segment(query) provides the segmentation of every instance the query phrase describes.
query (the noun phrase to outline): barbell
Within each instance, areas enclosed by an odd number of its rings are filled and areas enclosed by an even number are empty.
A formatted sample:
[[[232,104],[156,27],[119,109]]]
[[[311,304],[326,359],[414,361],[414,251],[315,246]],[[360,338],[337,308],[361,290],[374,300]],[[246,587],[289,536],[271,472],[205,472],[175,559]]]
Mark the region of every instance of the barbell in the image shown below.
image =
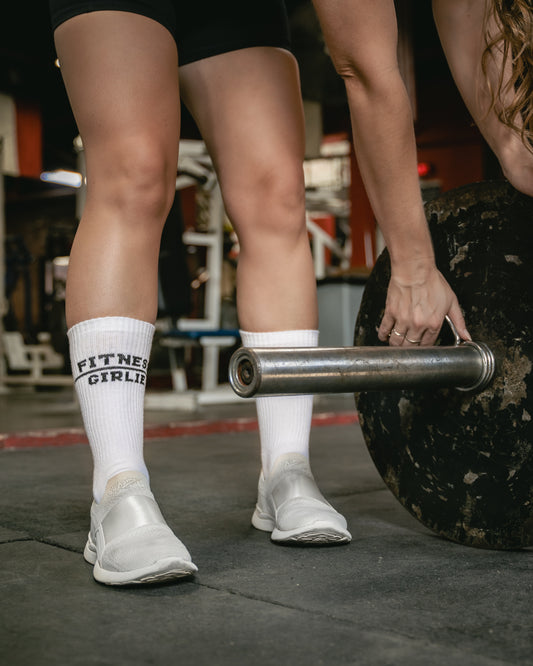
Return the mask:
[[[367,447],[381,477],[402,505],[425,526],[442,536],[465,545],[487,548],[513,549],[533,546],[533,241],[533,199],[519,193],[505,182],[485,182],[458,188],[426,204],[426,213],[433,240],[437,265],[457,295],[474,342],[461,342],[453,326],[443,326],[437,347],[395,348],[383,345],[377,337],[377,327],[383,316],[391,263],[386,249],[380,256],[367,282],[355,327],[353,348],[237,349],[230,362],[230,383],[240,396],[301,393],[354,392],[360,422]]]
[[[374,347],[304,348],[242,348],[236,351],[230,363],[229,378],[232,388],[240,397],[252,397],[256,395],[288,395],[292,394],[350,392],[365,390],[384,390],[431,387],[455,387],[463,391],[480,390],[488,384],[494,375],[495,359],[491,349],[483,343],[461,341],[451,320],[445,317],[455,337],[455,344],[451,346],[427,347]]]

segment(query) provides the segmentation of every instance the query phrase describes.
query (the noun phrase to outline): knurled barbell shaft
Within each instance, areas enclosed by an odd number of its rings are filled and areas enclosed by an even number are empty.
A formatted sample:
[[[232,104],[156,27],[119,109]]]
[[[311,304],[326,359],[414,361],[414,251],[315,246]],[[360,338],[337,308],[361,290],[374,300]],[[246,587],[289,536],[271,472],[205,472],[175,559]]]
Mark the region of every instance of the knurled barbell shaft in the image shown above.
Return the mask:
[[[235,392],[242,397],[273,395],[328,393],[344,393],[373,390],[389,390],[432,387],[436,388],[453,387],[463,390],[482,389],[494,375],[494,357],[490,349],[482,343],[466,342],[455,346],[417,347],[410,348],[400,347],[284,348],[241,348],[232,355],[229,371],[231,384]]]

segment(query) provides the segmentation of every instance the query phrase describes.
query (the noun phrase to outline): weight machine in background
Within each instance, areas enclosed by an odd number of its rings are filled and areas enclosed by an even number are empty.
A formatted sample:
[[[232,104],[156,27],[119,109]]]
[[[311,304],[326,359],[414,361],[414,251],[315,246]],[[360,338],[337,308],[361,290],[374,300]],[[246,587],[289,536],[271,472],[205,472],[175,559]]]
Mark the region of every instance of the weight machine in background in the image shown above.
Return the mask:
[[[183,244],[192,250],[205,249],[205,265],[193,281],[196,287],[203,290],[201,311],[193,316],[180,317],[176,320],[171,316],[159,317],[156,323],[157,334],[155,343],[168,350],[172,387],[171,391],[146,391],[145,406],[150,409],[194,409],[198,406],[234,402],[238,400],[227,382],[219,383],[219,365],[221,351],[236,345],[239,339],[238,326],[235,321],[235,328],[223,328],[221,324],[221,291],[223,268],[224,227],[226,218],[220,189],[204,143],[200,141],[181,141],[176,191],[195,186],[195,200],[202,199],[205,209],[201,229],[185,229],[182,235]],[[200,387],[196,389],[188,386],[186,362],[195,348],[201,350],[202,364]],[[160,289],[160,304],[165,310],[165,291],[168,295],[170,286],[165,290]]]

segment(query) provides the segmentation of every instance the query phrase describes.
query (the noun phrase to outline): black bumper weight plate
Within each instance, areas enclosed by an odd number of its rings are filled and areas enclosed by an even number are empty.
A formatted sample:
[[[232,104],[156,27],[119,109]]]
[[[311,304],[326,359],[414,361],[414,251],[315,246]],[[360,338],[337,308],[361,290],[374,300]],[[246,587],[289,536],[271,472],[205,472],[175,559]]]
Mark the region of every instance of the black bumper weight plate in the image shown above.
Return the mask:
[[[432,234],[438,266],[458,296],[472,339],[490,346],[496,357],[496,376],[488,387],[477,393],[466,393],[452,389],[364,392],[355,395],[362,428],[369,451],[381,476],[402,505],[424,525],[442,536],[465,545],[498,549],[517,549],[533,545],[533,199],[519,193],[504,182],[484,182],[463,187],[440,196],[426,205],[426,213]],[[367,285],[356,324],[354,346],[380,345],[376,330],[382,318],[390,272],[389,256],[385,250],[378,260]],[[452,345],[443,327],[442,341]]]

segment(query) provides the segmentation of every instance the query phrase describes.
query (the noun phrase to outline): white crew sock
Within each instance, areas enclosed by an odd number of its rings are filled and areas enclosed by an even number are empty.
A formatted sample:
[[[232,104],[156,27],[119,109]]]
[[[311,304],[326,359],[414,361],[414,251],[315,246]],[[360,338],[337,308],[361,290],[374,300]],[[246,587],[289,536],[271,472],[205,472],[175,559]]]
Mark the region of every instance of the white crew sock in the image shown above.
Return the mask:
[[[148,475],[143,456],[144,395],[149,356],[155,327],[150,323],[126,317],[105,317],[87,320],[73,326],[68,332],[72,370],[85,428],[94,460],[93,492],[95,500],[99,502],[104,492],[107,481],[118,473],[135,470]]]
[[[256,401],[261,447],[261,457],[264,476],[268,475],[274,463],[279,456],[288,453],[299,453],[309,458],[309,438],[313,406],[313,395],[298,395],[296,396],[286,396],[258,397]],[[270,348],[285,347],[316,347],[318,343],[318,330],[290,330],[271,332],[255,332],[241,331],[241,337],[244,347],[266,347]]]

